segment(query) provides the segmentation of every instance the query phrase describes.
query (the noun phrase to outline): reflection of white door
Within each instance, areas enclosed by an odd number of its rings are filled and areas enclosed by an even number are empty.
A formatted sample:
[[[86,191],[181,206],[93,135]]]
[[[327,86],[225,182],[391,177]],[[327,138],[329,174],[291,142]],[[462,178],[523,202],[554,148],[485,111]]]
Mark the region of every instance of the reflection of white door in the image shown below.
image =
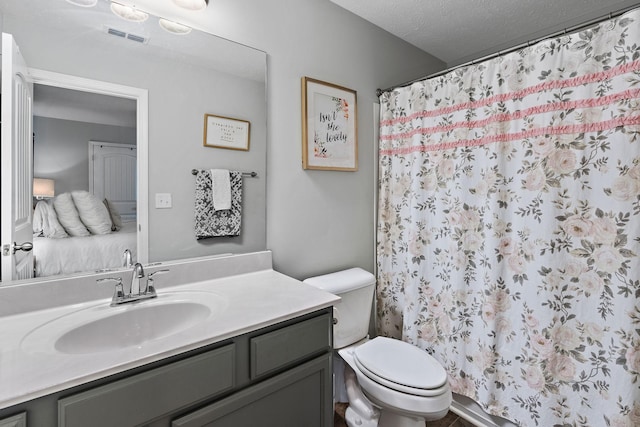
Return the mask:
[[[1,159],[1,206],[0,231],[2,247],[2,281],[22,279],[33,277],[33,254],[30,250],[32,239],[32,155],[33,151],[32,138],[32,96],[31,85],[25,80],[28,73],[26,64],[12,36],[8,34],[2,33],[2,101],[1,110],[2,126],[1,136],[2,140]]]
[[[94,141],[89,141],[89,148],[89,190],[101,200],[105,198],[110,199],[124,220],[136,220],[136,183],[137,147],[133,145],[111,143]]]

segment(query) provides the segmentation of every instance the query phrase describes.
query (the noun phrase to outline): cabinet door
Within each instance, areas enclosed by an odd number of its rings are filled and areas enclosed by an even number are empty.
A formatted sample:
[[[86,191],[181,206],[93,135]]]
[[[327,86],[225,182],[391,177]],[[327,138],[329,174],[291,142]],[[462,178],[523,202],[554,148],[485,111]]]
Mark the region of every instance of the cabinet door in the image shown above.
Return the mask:
[[[266,427],[331,427],[333,423],[331,352],[237,393],[229,397],[173,421],[171,427],[251,427],[255,426]]]
[[[60,399],[58,403],[59,427],[120,427],[140,425],[164,415],[187,407],[192,404],[233,389],[234,385],[235,346],[231,344],[218,349],[120,380]]]
[[[7,418],[0,420],[0,427],[26,427],[26,413],[21,413],[19,414],[9,418]]]

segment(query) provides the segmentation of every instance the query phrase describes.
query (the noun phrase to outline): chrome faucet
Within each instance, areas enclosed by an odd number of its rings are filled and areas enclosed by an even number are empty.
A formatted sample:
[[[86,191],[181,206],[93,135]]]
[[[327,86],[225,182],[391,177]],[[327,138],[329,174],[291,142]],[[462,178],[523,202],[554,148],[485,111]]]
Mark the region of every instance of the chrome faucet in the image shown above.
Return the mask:
[[[97,279],[97,282],[101,282],[112,281],[116,282],[115,289],[110,306],[116,306],[122,304],[146,299],[155,298],[157,295],[155,289],[153,278],[155,274],[168,272],[168,269],[158,270],[152,273],[147,276],[147,281],[143,289],[140,285],[140,279],[145,278],[144,268],[140,263],[136,263],[133,268],[133,272],[130,289],[128,294],[125,294],[123,289],[122,278],[118,277]]]
[[[129,293],[131,297],[140,295],[140,279],[144,278],[145,276],[143,267],[140,263],[136,263],[133,267],[133,272],[131,284]]]

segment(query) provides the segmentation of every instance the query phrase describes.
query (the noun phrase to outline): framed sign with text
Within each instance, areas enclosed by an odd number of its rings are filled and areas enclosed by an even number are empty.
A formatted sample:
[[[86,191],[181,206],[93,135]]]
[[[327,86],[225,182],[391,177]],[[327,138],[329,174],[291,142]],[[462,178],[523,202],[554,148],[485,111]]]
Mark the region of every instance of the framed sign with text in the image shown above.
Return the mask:
[[[209,114],[205,114],[204,121],[204,138],[203,145],[207,147],[223,148],[228,149],[248,151],[250,140],[250,122],[242,120]]]
[[[331,170],[340,171],[358,171],[357,122],[357,100],[355,91],[336,85],[306,77],[302,77],[302,130],[303,134],[302,159],[303,169]]]

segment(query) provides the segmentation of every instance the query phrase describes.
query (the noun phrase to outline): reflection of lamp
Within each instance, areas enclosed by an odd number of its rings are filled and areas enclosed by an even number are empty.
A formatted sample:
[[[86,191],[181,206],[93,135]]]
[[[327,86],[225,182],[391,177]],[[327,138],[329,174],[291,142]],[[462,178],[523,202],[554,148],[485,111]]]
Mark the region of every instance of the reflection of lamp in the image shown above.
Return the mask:
[[[33,196],[37,199],[51,198],[55,196],[55,181],[52,179],[34,178],[33,183]]]
[[[183,8],[191,10],[201,10],[207,7],[209,0],[173,0],[175,4]]]

